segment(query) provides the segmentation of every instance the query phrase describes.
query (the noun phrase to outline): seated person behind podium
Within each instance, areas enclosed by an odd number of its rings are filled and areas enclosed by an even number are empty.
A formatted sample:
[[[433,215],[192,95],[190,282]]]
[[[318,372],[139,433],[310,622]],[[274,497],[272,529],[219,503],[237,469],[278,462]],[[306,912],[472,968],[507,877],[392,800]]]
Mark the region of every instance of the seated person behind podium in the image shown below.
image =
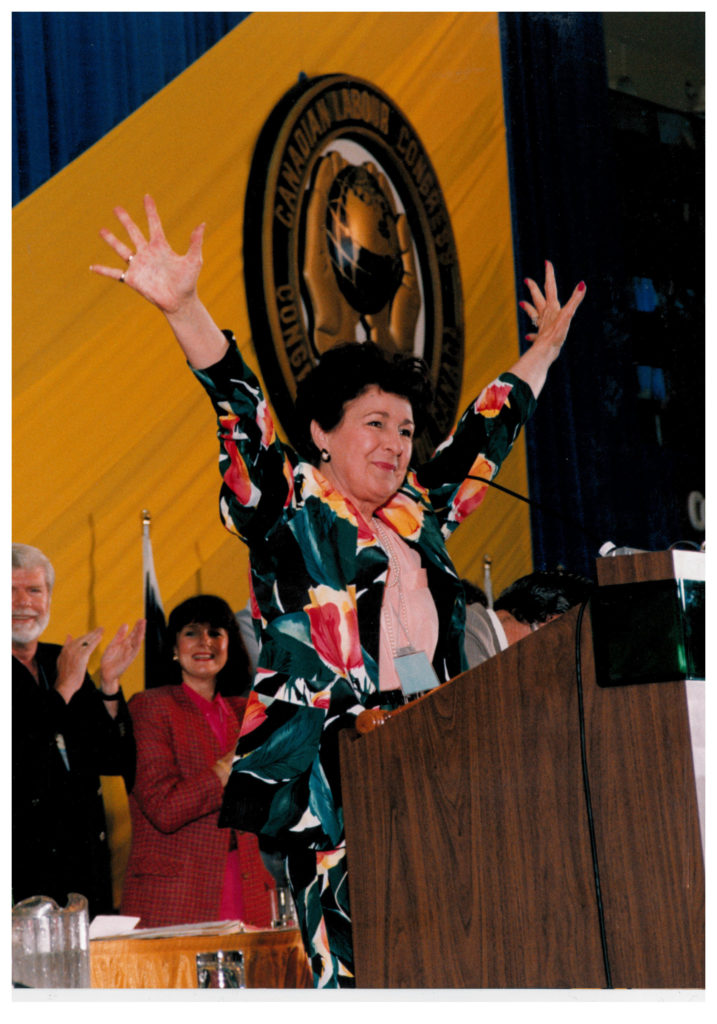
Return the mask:
[[[220,820],[255,832],[285,849],[292,893],[317,987],[353,986],[354,970],[338,755],[338,733],[370,706],[393,706],[389,689],[399,687],[392,655],[405,644],[404,630],[442,683],[466,668],[462,647],[465,608],[462,587],[445,547],[445,540],[482,499],[487,486],[466,477],[480,472],[494,476],[530,413],[585,292],[581,283],[563,308],[559,304],[552,265],[547,264],[545,295],[530,281],[531,302],[522,306],[538,325],[529,350],[471,404],[453,433],[424,465],[411,466],[413,434],[425,421],[429,381],[423,364],[411,356],[390,356],[373,343],[353,343],[328,349],[303,383],[296,398],[302,450],[300,456],[277,437],[259,381],[243,361],[233,338],[217,327],[197,295],[203,227],[194,230],[186,256],[176,255],[167,243],[153,199],[145,197],[149,240],[122,207],[115,210],[135,250],[105,229],[100,234],[127,266],[91,268],[136,290],[163,312],[189,363],[212,400],[218,417],[223,483],[220,506],[225,523],[250,547],[254,593],[261,614],[262,640],[257,671]]]
[[[38,641],[49,621],[55,570],[41,550],[25,544],[12,544],[12,887],[13,903],[35,895],[51,896],[62,908],[73,891],[87,897],[90,917],[113,913],[111,866],[100,775],[123,775],[128,790],[133,783],[135,752],[130,719],[119,685],[120,678],[136,656],[144,637],[145,623],[139,620],[131,632],[124,625],[107,645],[100,661],[100,689],[96,687],[86,669],[90,658],[100,642],[104,630],[100,627],[76,638],[68,635],[63,646]]]
[[[533,572],[516,580],[499,595],[492,610],[487,608],[482,600],[471,600],[470,583],[466,589],[467,604],[466,617],[465,652],[469,667],[473,667],[504,650],[509,646],[588,598],[594,587],[592,581],[576,574],[558,570]]]
[[[217,820],[247,699],[238,695],[250,685],[248,662],[232,610],[220,597],[200,594],[181,603],[171,613],[168,621],[165,684],[134,695],[129,704],[137,745],[136,782],[130,798],[132,837],[121,908],[123,914],[140,917],[139,927],[157,927],[206,921],[237,920],[263,927],[271,926],[270,878],[261,861],[256,836],[218,827]]]

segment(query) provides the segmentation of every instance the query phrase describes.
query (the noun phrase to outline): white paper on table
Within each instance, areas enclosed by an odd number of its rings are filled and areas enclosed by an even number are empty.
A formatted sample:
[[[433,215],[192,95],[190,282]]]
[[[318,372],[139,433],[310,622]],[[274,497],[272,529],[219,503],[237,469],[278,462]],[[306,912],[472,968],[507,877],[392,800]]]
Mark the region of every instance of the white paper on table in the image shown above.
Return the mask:
[[[98,939],[110,936],[120,935],[130,933],[136,926],[141,918],[135,917],[116,915],[98,915],[90,922],[89,935],[89,939]]]

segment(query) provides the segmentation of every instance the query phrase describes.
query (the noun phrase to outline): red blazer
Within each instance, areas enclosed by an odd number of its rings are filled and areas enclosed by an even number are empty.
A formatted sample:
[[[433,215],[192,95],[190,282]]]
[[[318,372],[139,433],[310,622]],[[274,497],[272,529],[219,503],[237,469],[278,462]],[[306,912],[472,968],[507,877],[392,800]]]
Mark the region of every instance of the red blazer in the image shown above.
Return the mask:
[[[120,913],[140,917],[140,928],[219,920],[222,883],[233,830],[216,826],[224,788],[211,767],[224,753],[205,718],[180,685],[160,687],[136,694],[129,703],[137,746],[137,777],[129,799],[132,827],[132,837]],[[235,832],[242,870],[246,923],[269,928],[271,921],[270,891],[274,882],[261,861],[256,835]],[[237,737],[247,699],[238,697],[225,697],[236,720],[231,724]]]

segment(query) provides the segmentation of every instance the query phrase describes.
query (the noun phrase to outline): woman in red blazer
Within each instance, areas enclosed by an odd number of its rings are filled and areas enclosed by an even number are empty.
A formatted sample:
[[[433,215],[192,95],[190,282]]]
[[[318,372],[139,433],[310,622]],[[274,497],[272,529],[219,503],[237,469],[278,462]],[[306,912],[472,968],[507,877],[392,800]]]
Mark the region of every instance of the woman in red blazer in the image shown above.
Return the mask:
[[[129,799],[132,827],[132,838],[120,912],[140,918],[139,927],[155,927],[196,922],[235,919],[267,928],[271,922],[270,890],[274,884],[261,859],[256,836],[218,827],[217,821],[247,699],[237,695],[250,686],[249,664],[233,612],[221,598],[202,594],[180,604],[169,616],[168,637],[174,661],[168,661],[167,684],[136,694],[129,703],[137,746],[136,780]]]

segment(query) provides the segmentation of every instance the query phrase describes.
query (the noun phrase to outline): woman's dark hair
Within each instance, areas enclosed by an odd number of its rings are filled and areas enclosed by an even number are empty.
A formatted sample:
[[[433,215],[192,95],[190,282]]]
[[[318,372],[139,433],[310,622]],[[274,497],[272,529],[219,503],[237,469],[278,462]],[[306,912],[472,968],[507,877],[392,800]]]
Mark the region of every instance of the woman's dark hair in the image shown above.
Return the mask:
[[[416,436],[421,433],[429,417],[433,398],[433,391],[427,367],[423,360],[407,354],[389,354],[372,342],[347,342],[327,350],[309,373],[298,384],[294,413],[294,434],[297,449],[302,457],[317,465],[319,460],[319,453],[311,438],[310,421],[315,420],[324,431],[329,432],[341,422],[346,404],[374,386],[387,393],[397,395],[408,400],[412,408]]]
[[[217,691],[225,696],[245,695],[251,685],[252,679],[249,658],[241,636],[237,620],[232,610],[225,600],[215,595],[202,594],[187,599],[174,608],[170,614],[167,625],[165,660],[167,667],[167,681],[172,684],[180,684],[182,680],[181,666],[172,657],[179,632],[190,623],[207,624],[212,627],[225,629],[229,638],[227,664],[217,675]]]

